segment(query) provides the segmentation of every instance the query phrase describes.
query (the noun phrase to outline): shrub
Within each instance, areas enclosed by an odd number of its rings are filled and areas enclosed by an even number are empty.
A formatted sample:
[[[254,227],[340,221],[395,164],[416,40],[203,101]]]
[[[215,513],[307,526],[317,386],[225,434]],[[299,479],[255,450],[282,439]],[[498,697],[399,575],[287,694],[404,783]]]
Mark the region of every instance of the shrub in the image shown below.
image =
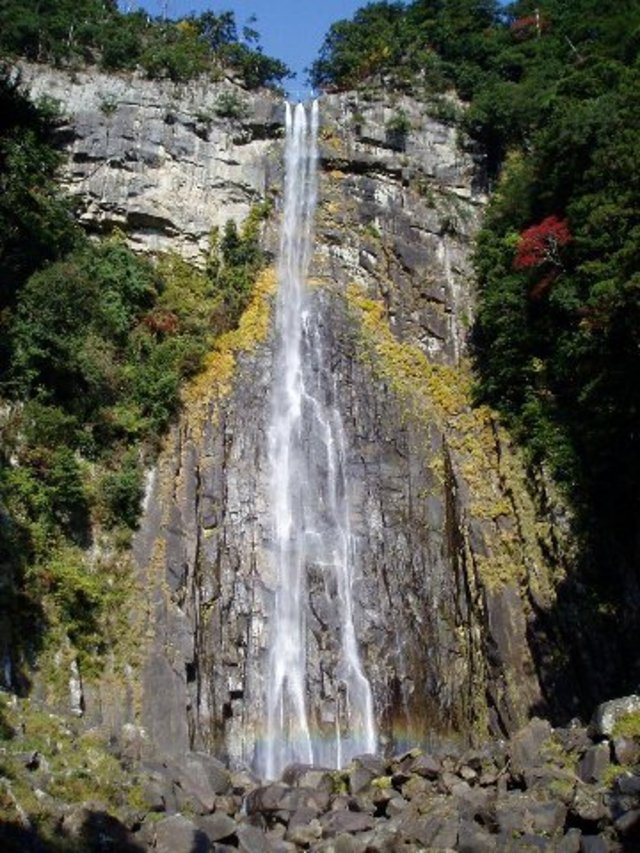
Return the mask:
[[[217,98],[214,107],[215,114],[219,117],[234,119],[240,119],[246,116],[248,112],[248,107],[246,102],[235,92],[223,92]]]

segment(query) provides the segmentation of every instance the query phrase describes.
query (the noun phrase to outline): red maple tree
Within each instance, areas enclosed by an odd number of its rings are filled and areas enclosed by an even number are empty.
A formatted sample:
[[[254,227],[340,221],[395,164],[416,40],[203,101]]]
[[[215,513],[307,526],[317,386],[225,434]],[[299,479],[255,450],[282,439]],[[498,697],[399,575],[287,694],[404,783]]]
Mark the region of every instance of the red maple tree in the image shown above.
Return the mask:
[[[546,218],[541,222],[526,229],[520,235],[513,264],[514,268],[518,270],[528,270],[547,264],[558,269],[562,268],[559,251],[561,247],[570,242],[572,238],[566,219],[560,220],[557,216],[553,215]]]

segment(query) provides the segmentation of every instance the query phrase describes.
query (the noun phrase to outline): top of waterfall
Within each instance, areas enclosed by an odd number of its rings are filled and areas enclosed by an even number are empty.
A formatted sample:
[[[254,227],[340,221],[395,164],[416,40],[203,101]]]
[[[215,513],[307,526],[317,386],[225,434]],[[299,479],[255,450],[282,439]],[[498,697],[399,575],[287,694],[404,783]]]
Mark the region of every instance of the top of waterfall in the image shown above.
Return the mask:
[[[313,89],[301,89],[297,90],[288,90],[286,99],[293,107],[298,103],[308,103],[317,100],[319,94]]]

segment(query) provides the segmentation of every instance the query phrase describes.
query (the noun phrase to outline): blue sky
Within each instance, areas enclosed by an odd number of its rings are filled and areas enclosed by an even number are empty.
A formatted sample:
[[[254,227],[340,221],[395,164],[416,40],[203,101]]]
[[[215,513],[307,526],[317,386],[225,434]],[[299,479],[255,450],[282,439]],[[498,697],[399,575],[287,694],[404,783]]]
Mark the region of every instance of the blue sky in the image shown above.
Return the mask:
[[[366,4],[366,0],[225,0],[161,0],[120,0],[120,8],[144,8],[153,15],[163,14],[165,9],[168,17],[175,18],[194,12],[198,14],[208,9],[216,12],[233,11],[240,29],[252,14],[256,14],[257,22],[254,26],[261,35],[261,43],[265,53],[283,60],[298,76],[287,85],[292,95],[305,96],[309,94],[304,87],[305,75],[303,71],[315,58],[330,25],[337,20],[351,17],[355,10]]]

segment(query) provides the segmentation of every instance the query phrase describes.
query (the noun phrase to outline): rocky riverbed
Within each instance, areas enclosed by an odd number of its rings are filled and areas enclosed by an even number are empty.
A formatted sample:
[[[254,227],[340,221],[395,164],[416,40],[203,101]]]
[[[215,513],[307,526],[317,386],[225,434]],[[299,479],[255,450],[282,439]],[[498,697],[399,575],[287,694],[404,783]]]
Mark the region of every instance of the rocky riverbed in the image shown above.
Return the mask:
[[[116,754],[93,733],[74,733],[73,722],[36,709],[32,703],[10,702],[3,707],[3,725],[8,736],[0,758],[2,768],[0,834],[3,851],[97,851],[183,853],[234,851],[288,853],[304,850],[344,853],[393,853],[397,851],[557,851],[561,853],[629,853],[640,850],[640,695],[634,695],[599,705],[588,728],[576,721],[566,727],[553,729],[547,721],[535,718],[508,740],[493,740],[479,748],[462,750],[451,744],[435,745],[429,752],[416,749],[389,758],[365,754],[340,771],[304,766],[290,766],[279,781],[262,783],[246,771],[231,771],[208,754],[191,752],[170,761],[148,758],[143,731],[128,728]]]

